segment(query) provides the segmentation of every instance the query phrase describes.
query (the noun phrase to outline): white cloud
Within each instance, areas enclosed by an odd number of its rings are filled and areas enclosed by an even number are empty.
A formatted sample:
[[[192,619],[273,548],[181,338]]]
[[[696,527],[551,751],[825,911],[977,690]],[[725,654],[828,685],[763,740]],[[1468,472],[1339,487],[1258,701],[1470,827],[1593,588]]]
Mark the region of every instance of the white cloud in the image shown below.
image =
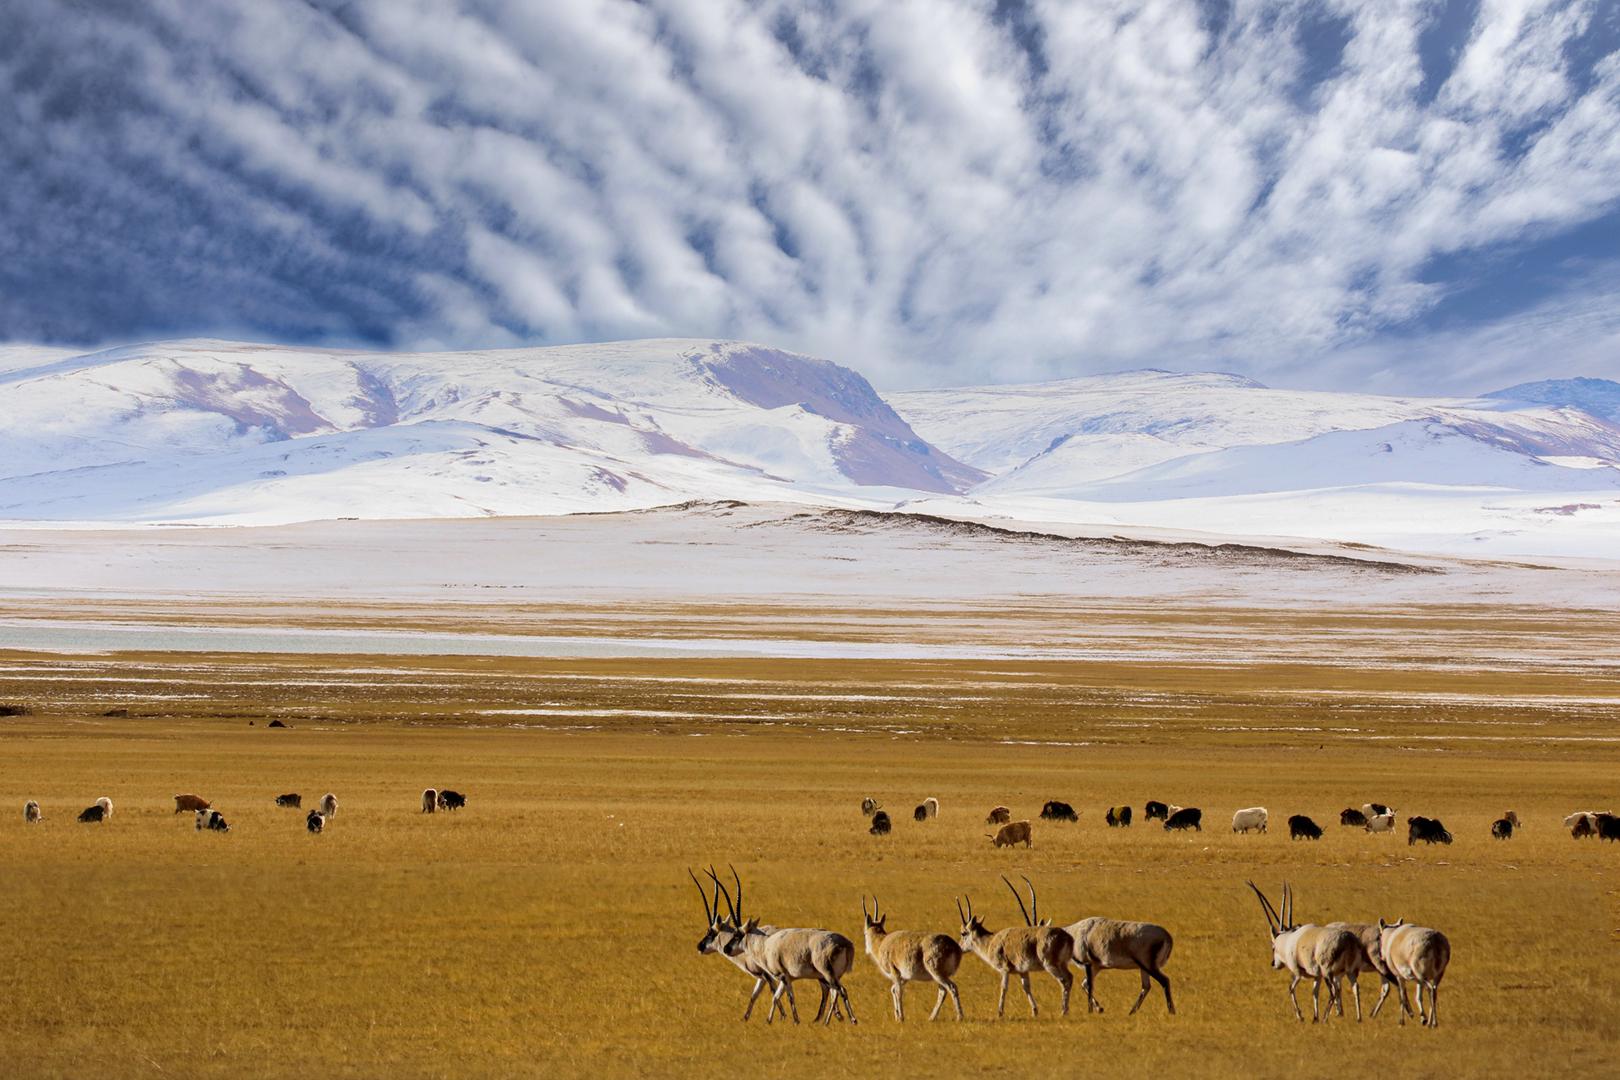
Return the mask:
[[[1568,69],[1568,44],[1592,27],[1590,0],[1487,0],[1440,92],[1426,94],[1419,38],[1437,12],[1427,0],[1237,3],[1217,39],[1195,0],[1029,0],[1017,33],[990,0],[582,0],[550,5],[501,0],[356,0],[331,13],[291,0],[221,8],[155,0],[131,16],[22,4],[31,46],[55,45],[42,75],[22,52],[0,53],[0,88],[37,142],[14,162],[23,198],[75,176],[125,224],[85,218],[82,208],[40,224],[7,220],[35,261],[93,248],[145,276],[141,291],[73,326],[71,296],[0,308],[0,333],[32,330],[30,311],[61,309],[71,334],[195,321],[394,335],[401,344],[467,345],[660,334],[745,336],[828,354],[895,384],[1040,377],[1136,364],[1240,366],[1259,376],[1295,371],[1300,357],[1363,356],[1369,337],[1428,311],[1447,291],[1422,277],[1433,258],[1568,228],[1613,210],[1620,195],[1620,60],[1610,55],[1584,83]],[[1315,69],[1301,39],[1324,14],[1343,20],[1347,44],[1330,70]],[[79,83],[116,79],[123,107],[103,110]],[[132,256],[170,239],[174,269],[165,276],[161,253]],[[1437,383],[1445,372],[1410,371],[1412,384]],[[164,195],[179,185],[203,205]]]

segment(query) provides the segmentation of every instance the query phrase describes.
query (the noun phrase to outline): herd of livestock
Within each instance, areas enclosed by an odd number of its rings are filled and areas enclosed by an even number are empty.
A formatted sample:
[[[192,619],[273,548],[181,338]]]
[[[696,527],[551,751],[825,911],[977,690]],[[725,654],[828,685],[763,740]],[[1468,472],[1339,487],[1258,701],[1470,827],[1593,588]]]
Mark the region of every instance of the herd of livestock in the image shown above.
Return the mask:
[[[965,1016],[955,977],[964,957],[971,952],[1001,977],[996,1016],[1004,1016],[1009,980],[1017,977],[1033,1017],[1039,1015],[1030,976],[1044,973],[1059,983],[1062,1015],[1068,1015],[1074,967],[1080,968],[1089,1012],[1104,1012],[1094,993],[1094,978],[1100,970],[1134,970],[1140,974],[1140,992],[1129,1013],[1136,1014],[1155,983],[1162,989],[1168,1014],[1176,1013],[1169,979],[1165,971],[1174,944],[1170,930],[1153,923],[1091,917],[1060,927],[1040,915],[1035,887],[1026,876],[1029,905],[1005,876],[1024,923],[992,930],[968,900],[955,900],[961,924],[957,935],[923,930],[891,930],[875,896],[870,909],[862,896],[864,949],[890,988],[894,1018],[903,1022],[906,983],[932,984],[938,993],[928,1018],[935,1020],[948,997],[959,1021]],[[1289,973],[1288,995],[1297,1019],[1304,1019],[1296,994],[1300,981],[1312,979],[1313,1022],[1343,1011],[1342,985],[1350,984],[1358,1022],[1362,1017],[1359,975],[1377,975],[1383,989],[1370,1014],[1376,1018],[1392,988],[1399,999],[1402,1025],[1413,1012],[1407,996],[1408,983],[1416,988],[1417,1017],[1423,1026],[1438,1026],[1437,992],[1450,961],[1450,943],[1441,931],[1397,921],[1297,923],[1292,888],[1284,882],[1280,909],[1252,882],[1247,882],[1261,903],[1270,938],[1272,968]],[[855,963],[855,943],[835,930],[768,926],[745,910],[741,878],[732,867],[735,896],[712,867],[704,871],[712,884],[712,892],[687,868],[704,906],[707,927],[696,948],[701,955],[722,955],[754,981],[742,1018],[748,1020],[762,991],[771,990],[767,1024],[779,1010],[799,1023],[793,983],[814,980],[821,990],[815,1020],[828,1024],[835,1018],[857,1021],[844,981]],[[1320,1003],[1324,985],[1329,993],[1325,1010]]]
[[[984,823],[997,829],[986,835],[996,847],[1033,846],[1034,824],[1029,820],[1013,820],[1011,808],[1000,804],[989,811]],[[1620,840],[1620,816],[1608,811],[1576,811],[1562,821],[1574,839],[1596,837],[1611,841]],[[1358,808],[1345,807],[1339,814],[1339,825],[1377,834],[1396,831],[1397,811],[1382,803],[1367,803]],[[1203,810],[1150,800],[1143,805],[1143,818],[1148,821],[1159,820],[1166,831],[1202,830]],[[1414,814],[1405,819],[1408,843],[1451,844],[1454,836],[1439,819]],[[1231,831],[1240,834],[1268,832],[1269,809],[1257,806],[1237,810],[1231,818]],[[887,835],[893,831],[893,820],[876,799],[868,796],[861,803],[862,814],[868,816],[871,835]],[[1324,828],[1306,814],[1292,814],[1287,819],[1288,834],[1292,840],[1321,840]],[[1049,799],[1040,810],[1039,819],[1055,822],[1078,822],[1080,812],[1068,803]],[[1516,812],[1509,810],[1489,826],[1492,838],[1506,840],[1523,827]],[[1131,828],[1134,816],[1131,805],[1108,807],[1103,819],[1110,828]],[[940,811],[937,798],[930,797],[914,809],[913,819],[920,824],[935,819]]]
[[[210,801],[195,794],[185,793],[173,795],[174,814],[193,813],[196,831],[227,833],[232,830],[224,815]],[[459,810],[467,804],[466,796],[456,790],[428,788],[421,793],[421,808],[424,813]],[[338,813],[338,801],[335,794],[329,792],[321,797],[317,808],[308,811],[303,820],[308,833],[322,834],[327,824]],[[111,799],[104,796],[78,814],[77,821],[84,824],[99,824],[110,820],[113,810]],[[286,793],[275,796],[274,802],[277,807],[302,810],[302,795],[298,793]],[[45,819],[38,801],[28,800],[24,808],[24,820],[29,824],[37,824]]]
[[[1001,977],[996,1016],[1003,1016],[1009,980],[1018,978],[1033,1016],[1039,1014],[1030,979],[1043,972],[1059,983],[1062,1014],[1068,1014],[1073,966],[1080,968],[1089,1012],[1104,1010],[1093,989],[1096,972],[1111,969],[1135,970],[1140,975],[1140,993],[1129,1011],[1135,1014],[1156,984],[1162,989],[1168,1013],[1176,1013],[1166,968],[1174,942],[1169,929],[1150,923],[1091,916],[1061,927],[1040,916],[1035,887],[1026,877],[1030,904],[1004,875],[1024,923],[992,930],[968,899],[955,901],[961,924],[957,935],[924,930],[890,930],[877,898],[862,902],[865,951],[890,987],[894,1017],[903,1021],[906,983],[932,984],[938,992],[929,1019],[936,1019],[948,998],[959,1020],[965,1016],[955,977],[965,955],[974,954]],[[1349,984],[1358,1021],[1363,1018],[1359,976],[1374,974],[1382,989],[1370,1013],[1376,1019],[1392,989],[1400,1000],[1402,1025],[1413,1012],[1406,988],[1414,987],[1418,1022],[1431,1028],[1438,1024],[1438,990],[1451,958],[1451,944],[1443,932],[1403,921],[1300,923],[1295,916],[1293,888],[1283,883],[1280,908],[1250,880],[1269,929],[1272,969],[1289,973],[1288,995],[1297,1019],[1305,1019],[1296,995],[1300,981],[1312,979],[1312,1020],[1344,1015],[1343,987]],[[699,954],[723,956],[755,981],[742,1017],[746,1022],[762,992],[772,991],[766,1021],[771,1022],[779,1010],[799,1023],[793,983],[813,980],[822,991],[815,1020],[857,1019],[843,980],[855,963],[855,943],[835,930],[764,925],[743,907],[743,883],[732,868],[734,895],[711,866],[706,872],[712,891],[688,869],[702,901],[707,926],[697,946]],[[994,846],[1032,845],[1033,822],[1012,819],[1010,807],[996,805],[985,818]],[[1608,811],[1577,811],[1562,821],[1573,837],[1620,840],[1620,817]],[[1339,825],[1378,834],[1395,832],[1397,812],[1385,804],[1371,803],[1341,811]],[[1149,800],[1141,816],[1170,830],[1202,830],[1202,810]],[[1440,820],[1414,814],[1406,818],[1408,843],[1451,844],[1454,838]],[[1233,833],[1267,833],[1270,814],[1263,806],[1235,811],[1231,824]],[[892,833],[894,823],[875,798],[867,797],[860,806],[874,836]],[[1324,830],[1306,815],[1294,814],[1286,820],[1291,839],[1319,840]],[[1051,822],[1077,822],[1080,814],[1069,803],[1049,799],[1038,817]],[[1508,811],[1491,824],[1490,836],[1506,841],[1523,827],[1516,812]],[[1129,828],[1135,815],[1131,806],[1114,806],[1103,815],[1108,827]],[[916,806],[912,819],[923,824],[939,817],[940,802],[932,796]]]

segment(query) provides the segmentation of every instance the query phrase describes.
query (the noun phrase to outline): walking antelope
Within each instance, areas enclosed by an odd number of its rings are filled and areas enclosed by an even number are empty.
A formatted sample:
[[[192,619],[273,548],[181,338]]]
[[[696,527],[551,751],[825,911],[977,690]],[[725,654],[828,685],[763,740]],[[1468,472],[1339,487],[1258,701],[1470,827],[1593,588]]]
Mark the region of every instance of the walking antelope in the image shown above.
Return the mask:
[[[866,911],[866,898],[862,898],[865,947],[878,969],[890,982],[896,1021],[904,1021],[903,1000],[904,984],[909,981],[932,982],[938,986],[938,997],[928,1019],[935,1020],[948,994],[953,1002],[958,1021],[964,1018],[957,987],[953,980],[963,956],[961,945],[948,935],[923,931],[886,931],[886,915],[881,914],[875,895],[871,912]]]
[[[1285,882],[1283,886],[1283,908],[1280,914],[1251,880],[1249,885],[1261,902],[1272,940],[1272,966],[1274,970],[1288,970],[1292,976],[1289,988],[1290,1001],[1299,1020],[1304,1021],[1296,996],[1297,985],[1305,977],[1313,978],[1313,1024],[1323,1016],[1319,1001],[1322,984],[1326,980],[1329,996],[1328,1013],[1336,1006],[1342,1016],[1341,981],[1357,966],[1357,955],[1361,947],[1355,936],[1346,929],[1312,924],[1294,926],[1291,888]]]
[[[689,868],[688,872],[700,892],[709,922],[709,930],[696,946],[701,955],[720,954],[756,981],[742,1017],[747,1022],[762,990],[768,986],[775,990],[776,980],[758,961],[742,952],[731,954],[724,947],[740,934],[743,891],[738,873],[728,864],[736,890],[735,900],[725,887],[712,866],[705,870],[714,887],[712,898],[705,894],[703,888]],[[820,1020],[827,1005],[827,991],[824,985],[814,1019]],[[780,927],[762,925],[757,928],[765,934],[774,934]],[[722,914],[719,905],[723,896],[727,906],[727,914]]]
[[[1154,980],[1163,988],[1169,1014],[1175,1014],[1169,979],[1163,973],[1163,966],[1168,961],[1173,945],[1172,935],[1164,927],[1150,923],[1091,917],[1079,921],[1065,928],[1074,942],[1074,961],[1084,969],[1083,987],[1088,999],[1088,1011],[1104,1012],[1103,1007],[1095,998],[1093,989],[1096,970],[1137,968],[1141,974],[1141,992],[1129,1012],[1134,1015],[1147,996]]]
[[[853,966],[854,946],[849,939],[838,933],[819,929],[781,929],[767,933],[755,918],[749,917],[723,947],[727,956],[745,955],[773,979],[774,987],[766,1022],[771,1022],[784,994],[794,1023],[799,1023],[792,983],[800,979],[816,979],[831,998],[831,1007],[819,1016],[824,1024],[829,1024],[841,1001],[851,1024],[857,1023],[853,1007],[841,980]]]
[[[1397,993],[1402,1001],[1402,1025],[1411,1009],[1407,1006],[1405,984],[1409,980],[1417,985],[1417,1008],[1420,1022],[1431,1028],[1437,1026],[1437,989],[1449,964],[1451,951],[1449,941],[1443,933],[1430,928],[1406,924],[1403,918],[1398,918],[1393,925],[1379,919],[1380,949],[1384,961],[1397,981]],[[1429,990],[1428,1010],[1424,1009],[1423,990]]]
[[[1008,983],[1011,976],[1018,976],[1034,1017],[1038,1015],[1038,1008],[1030,987],[1029,974],[1043,969],[1057,980],[1062,988],[1061,1014],[1067,1015],[1073,979],[1069,967],[1074,955],[1074,943],[1067,931],[1046,925],[1037,925],[1038,907],[1033,915],[1025,906],[1017,891],[1007,882],[1017,900],[1027,925],[994,931],[987,929],[982,919],[974,914],[970,897],[964,912],[960,898],[956,901],[962,924],[960,947],[974,953],[1002,977],[996,1016],[1003,1016]],[[1034,887],[1030,884],[1031,906],[1036,902]]]

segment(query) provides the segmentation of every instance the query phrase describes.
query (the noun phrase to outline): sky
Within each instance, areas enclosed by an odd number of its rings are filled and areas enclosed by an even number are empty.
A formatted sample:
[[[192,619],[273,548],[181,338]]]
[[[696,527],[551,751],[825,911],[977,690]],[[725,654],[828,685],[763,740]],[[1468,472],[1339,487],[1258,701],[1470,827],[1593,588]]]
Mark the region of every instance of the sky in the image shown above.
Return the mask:
[[[1403,392],[1476,392],[1524,380],[1582,374],[1620,378],[1620,0],[797,0],[354,0],[237,0],[7,0],[0,42],[0,341],[94,345],[195,335],[399,349],[481,348],[664,336],[750,339],[837,359],[889,387],[1025,381],[1139,367],[1236,370],[1272,384]]]

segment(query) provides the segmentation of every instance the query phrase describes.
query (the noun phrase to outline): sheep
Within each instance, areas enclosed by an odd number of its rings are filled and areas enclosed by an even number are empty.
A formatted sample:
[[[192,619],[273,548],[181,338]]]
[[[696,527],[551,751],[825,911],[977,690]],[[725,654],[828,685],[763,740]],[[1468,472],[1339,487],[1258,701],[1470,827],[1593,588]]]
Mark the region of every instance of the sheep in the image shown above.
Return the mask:
[[[1011,809],[1003,805],[998,805],[990,811],[985,820],[985,825],[996,825],[1003,824],[1011,820]]]
[[[230,828],[224,817],[219,811],[210,809],[197,809],[195,813],[195,828],[199,831],[207,830],[219,832],[229,832]]]
[[[1397,981],[1397,991],[1403,1009],[1400,1022],[1404,1025],[1407,1014],[1411,1011],[1406,1002],[1405,981],[1417,983],[1417,1004],[1420,1023],[1432,1028],[1437,1026],[1437,989],[1449,964],[1451,951],[1449,941],[1444,934],[1434,929],[1407,924],[1401,918],[1390,924],[1380,918],[1380,953]],[[1428,1008],[1425,1013],[1423,990],[1429,990]]]
[[[438,803],[439,794],[437,790],[431,787],[423,790],[421,797],[421,812],[430,814],[436,812]]]
[[[1313,978],[1313,1024],[1325,1015],[1319,1008],[1320,991],[1324,980],[1328,988],[1328,1016],[1336,1006],[1342,1017],[1341,982],[1358,971],[1364,951],[1358,938],[1342,926],[1294,925],[1291,888],[1285,883],[1283,889],[1283,905],[1280,914],[1251,880],[1249,885],[1261,902],[1272,940],[1272,969],[1288,970],[1292,976],[1288,993],[1298,1021],[1304,1021],[1296,996],[1297,985],[1305,977]]]
[[[1491,826],[1491,834],[1494,839],[1502,840],[1511,839],[1514,829],[1513,822],[1505,817],[1493,822]]]
[[[1023,843],[1027,848],[1032,847],[1032,830],[1031,823],[1027,820],[1004,823],[995,834],[986,834],[993,842],[995,848],[1008,847]]]
[[[1201,832],[1201,810],[1194,808],[1181,808],[1177,807],[1164,821],[1164,827],[1165,831],[1176,830],[1183,831],[1189,827]]]
[[[1366,822],[1365,828],[1368,833],[1386,833],[1393,832],[1396,822],[1393,812],[1369,817]]]
[[[861,811],[863,815],[868,817],[880,808],[880,803],[875,799],[871,797],[864,797],[861,802]]]
[[[964,1017],[957,986],[953,980],[963,956],[962,946],[949,935],[924,931],[886,931],[886,914],[882,914],[874,895],[872,912],[867,912],[865,896],[862,897],[865,949],[882,975],[890,981],[896,1021],[904,1021],[903,996],[905,982],[930,981],[938,987],[938,997],[928,1019],[935,1020],[948,995],[955,1006],[956,1017],[960,1022]]]
[[[311,810],[306,816],[306,825],[307,831],[313,834],[319,834],[323,832],[326,819],[326,815],[317,810]]]
[[[1162,820],[1168,818],[1170,813],[1170,807],[1162,802],[1150,800],[1144,804],[1144,819],[1149,821],[1157,819]]]
[[[337,812],[338,808],[338,801],[335,794],[329,792],[322,797],[320,804],[320,812],[323,817],[327,819],[333,818]]]
[[[1262,807],[1252,807],[1237,811],[1232,817],[1232,832],[1246,834],[1251,830],[1255,830],[1263,834],[1267,832],[1269,817],[1268,809]]]
[[[890,834],[892,827],[892,822],[887,812],[879,810],[872,816],[869,829],[870,834],[876,836]]]
[[[454,811],[463,808],[466,804],[466,796],[462,793],[449,789],[440,789],[438,793],[438,806],[441,810]]]
[[[25,803],[24,813],[26,822],[31,824],[36,823],[42,820],[42,814],[40,806],[37,801],[31,800]]]
[[[1105,821],[1109,827],[1130,827],[1132,819],[1132,808],[1126,805],[1109,808],[1105,816]]]
[[[173,798],[175,805],[175,814],[189,812],[193,813],[211,808],[211,802],[194,794],[175,794]]]
[[[287,793],[276,796],[275,805],[279,807],[301,808],[301,795],[297,793]]]
[[[1074,956],[1074,941],[1065,930],[1040,923],[1037,907],[1034,914],[1024,908],[1022,899],[1013,888],[1026,924],[1022,927],[1011,927],[993,932],[987,929],[982,919],[973,913],[970,897],[965,912],[959,899],[957,903],[961,924],[960,947],[974,953],[1002,977],[996,1016],[1004,1016],[1005,997],[1010,977],[1017,974],[1029,1003],[1032,1017],[1038,1016],[1038,1008],[1030,988],[1029,974],[1043,969],[1057,980],[1062,988],[1061,1014],[1067,1015],[1073,980],[1069,968]],[[1031,884],[1031,905],[1035,904],[1034,888]]]
[[[1407,819],[1408,829],[1408,843],[1410,847],[1420,840],[1432,845],[1436,842],[1449,845],[1454,839],[1438,819],[1431,819],[1421,816],[1412,816]]]
[[[1367,816],[1360,811],[1352,808],[1347,808],[1341,811],[1339,824],[1342,826],[1361,827],[1365,828],[1368,822]]]
[[[1305,815],[1296,814],[1289,817],[1288,822],[1291,841],[1303,838],[1310,840],[1318,840],[1322,838],[1323,830],[1312,819]]]
[[[1045,820],[1052,820],[1072,822],[1078,821],[1078,814],[1069,803],[1053,800],[1049,800],[1044,804],[1039,816]]]

